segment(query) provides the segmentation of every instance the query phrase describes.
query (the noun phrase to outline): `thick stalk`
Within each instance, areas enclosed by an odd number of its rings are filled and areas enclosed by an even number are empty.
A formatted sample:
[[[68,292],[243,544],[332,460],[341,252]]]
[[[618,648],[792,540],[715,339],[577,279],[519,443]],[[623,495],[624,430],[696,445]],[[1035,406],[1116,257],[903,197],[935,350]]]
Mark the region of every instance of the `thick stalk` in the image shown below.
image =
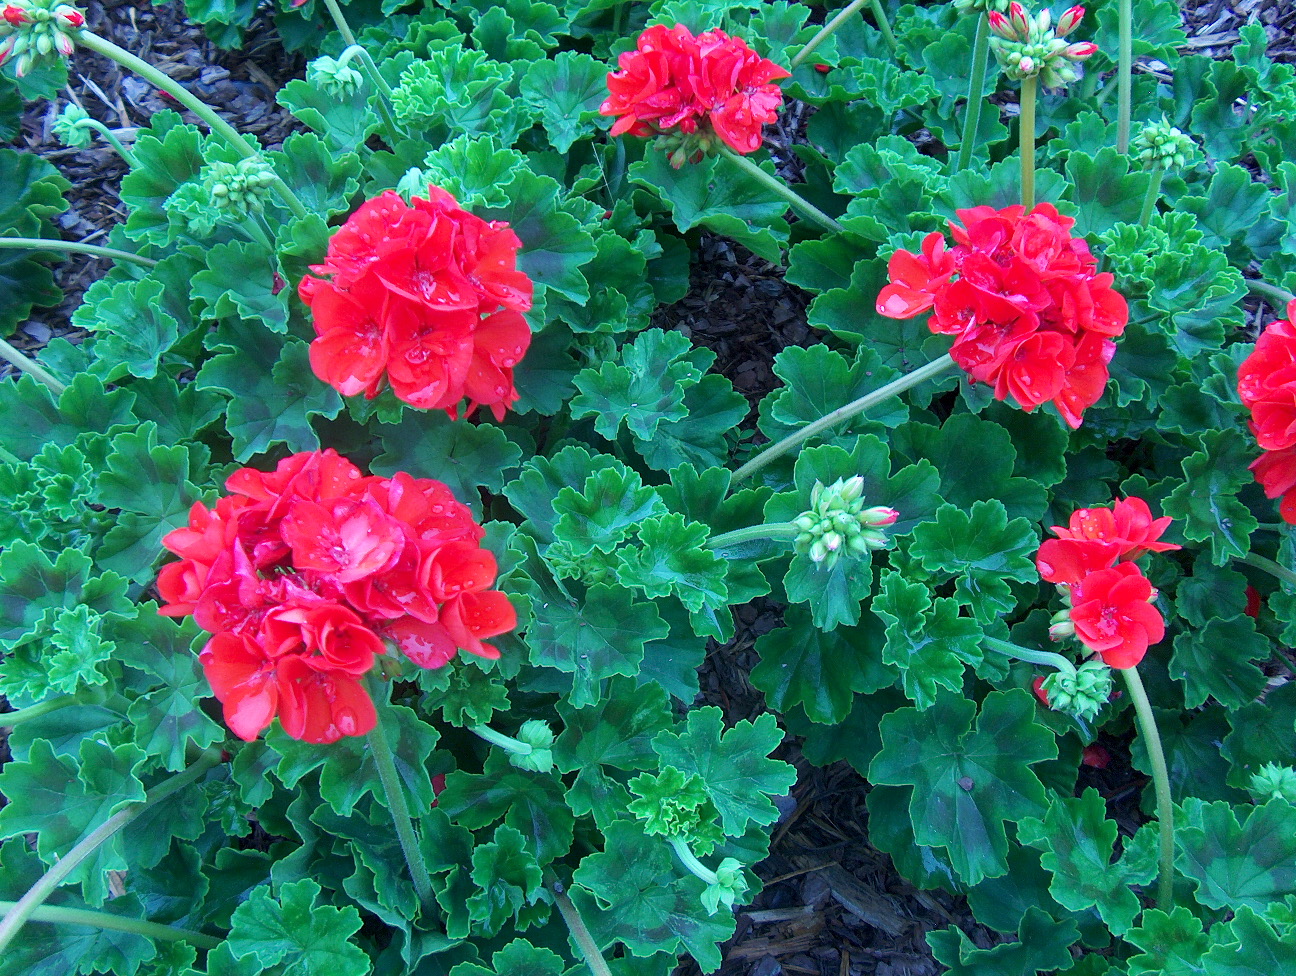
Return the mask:
[[[1022,202],[1027,212],[1033,210],[1035,203],[1035,133],[1036,105],[1038,86],[1038,77],[1032,76],[1022,80],[1020,107],[1020,141]]]
[[[109,58],[137,74],[156,87],[166,92],[204,121],[212,130],[226,139],[237,152],[245,158],[264,159],[258,151],[254,149],[240,133],[188,90],[156,68],[117,45],[87,30],[83,30],[75,37],[77,44]],[[275,173],[272,185],[290,211],[299,219],[308,216],[306,208],[282,179]]]
[[[566,893],[564,886],[550,869],[546,868],[544,873],[546,883],[553,896],[559,911],[593,976],[611,976],[611,970],[583,919],[578,908]]]
[[[1288,303],[1296,300],[1296,295],[1262,280],[1254,279],[1246,279],[1246,285],[1249,290],[1270,300],[1270,304],[1279,311],[1283,311]]]
[[[379,94],[379,109],[393,142],[393,147],[399,140],[399,132],[390,113],[390,106],[393,90],[379,71],[377,66],[363,46],[358,43],[339,5],[336,0],[325,0],[325,4],[347,47],[343,55],[344,60],[353,50],[360,59],[371,82]]]
[[[799,195],[779,178],[766,172],[746,157],[739,154],[727,146],[721,146],[721,153],[741,169],[766,187],[784,198],[797,211],[831,232],[844,232],[845,228],[839,223]]]
[[[987,17],[982,13],[978,19],[973,51],[964,130],[954,171],[956,173],[968,167],[972,159],[983,106],[983,91],[990,50],[990,34]]]
[[[185,770],[169,778],[149,792],[143,802],[128,807],[114,814],[77,844],[42,876],[18,901],[10,904],[0,924],[0,957],[25,923],[63,881],[84,861],[94,853],[117,832],[150,807],[155,805],[195,781],[220,761],[221,751],[219,747],[211,747],[201,757]]]
[[[11,249],[76,253],[82,253],[115,260],[126,261],[149,267],[157,266],[158,261],[132,252],[91,244],[58,240],[0,237],[0,249]]]
[[[384,689],[371,687],[371,692],[377,707],[377,719],[374,727],[367,737],[401,847],[418,899],[422,905],[432,904],[433,894],[431,879],[420,852],[418,839],[411,817],[403,786],[395,767],[394,757],[384,732],[382,714],[387,702],[387,694]]]
[[[790,66],[794,69],[804,62],[808,56],[842,25],[848,19],[865,5],[870,0],[853,0],[850,4],[837,13],[820,31],[815,34],[790,62]]]
[[[221,939],[188,929],[92,910],[42,905],[32,911],[28,921],[61,924],[76,924],[102,929],[136,934],[156,940],[185,942],[203,949],[214,949],[221,943]],[[17,903],[10,901],[0,901],[0,912],[9,912]]]
[[[1296,587],[1296,573],[1274,561],[1253,553],[1248,553],[1239,560],[1244,563],[1268,573],[1289,586]]]
[[[1140,227],[1146,227],[1155,212],[1157,202],[1160,196],[1165,170],[1159,167],[1152,172],[1152,180],[1145,195],[1139,221]]]
[[[719,883],[719,879],[716,873],[707,867],[695,856],[685,840],[679,837],[673,837],[669,842],[686,868],[697,877],[709,885],[715,885]]]
[[[733,545],[762,540],[792,540],[800,532],[792,522],[756,525],[733,530],[712,537],[707,541],[708,548],[719,549]],[[4,716],[0,716],[1,722]]]
[[[1027,648],[1005,641],[983,636],[982,642],[985,647],[1010,657],[1030,663],[1053,668],[1064,672],[1075,673],[1076,669],[1073,663],[1062,655],[1052,652]]]
[[[897,48],[897,43],[881,0],[870,0],[870,5],[876,19],[878,28],[891,51],[895,52]]]
[[[1117,147],[1119,152],[1123,154],[1128,152],[1131,133],[1132,73],[1133,56],[1132,51],[1132,0],[1119,0],[1118,13],[1119,46],[1118,57],[1118,114]]]
[[[34,719],[71,705],[76,704],[78,699],[73,695],[65,695],[41,702],[31,706],[5,713],[0,713],[0,728],[11,728],[25,721]]]
[[[65,385],[41,366],[18,350],[5,340],[0,339],[0,358],[8,362],[20,370],[29,374],[49,388],[56,397],[62,394],[66,389]]]
[[[131,152],[127,150],[111,130],[101,122],[92,118],[86,118],[77,123],[78,128],[93,130],[103,137],[131,168],[138,168],[137,161]]]
[[[882,402],[950,369],[955,365],[951,355],[947,354],[828,414],[768,447],[735,471],[731,479],[731,484],[736,484],[762,469],[787,452],[832,426],[862,413]]]
[[[485,725],[477,725],[468,728],[469,731],[486,741],[516,755],[529,755],[534,751],[532,746],[493,729]]]
[[[1134,707],[1139,727],[1152,767],[1152,774],[1157,803],[1160,840],[1160,861],[1157,906],[1162,911],[1170,911],[1173,904],[1174,839],[1173,828],[1173,809],[1168,772],[1161,740],[1149,700],[1136,668],[1122,669]]]

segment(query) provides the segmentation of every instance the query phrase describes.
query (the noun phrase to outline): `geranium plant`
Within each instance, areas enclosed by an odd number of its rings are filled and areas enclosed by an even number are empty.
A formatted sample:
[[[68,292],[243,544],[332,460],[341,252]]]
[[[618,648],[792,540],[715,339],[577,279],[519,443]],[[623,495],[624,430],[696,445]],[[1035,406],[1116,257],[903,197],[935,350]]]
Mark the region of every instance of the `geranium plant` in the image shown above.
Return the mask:
[[[1228,61],[1191,52],[1171,0],[1099,0],[1085,9],[974,0],[919,5],[859,0],[823,11],[785,2],[282,2],[274,19],[310,66],[278,94],[302,129],[264,148],[143,57],[112,44],[73,4],[12,0],[0,9],[1,82],[32,99],[53,97],[69,57],[109,56],[192,113],[158,112],[122,152],[125,219],[102,244],[63,240],[53,224],[68,184],[47,161],[1,149],[0,325],[60,299],[46,262],[74,250],[115,260],[72,319],[89,338],[0,353],[24,375],[0,382],[0,684],[11,759],[0,770],[0,973],[177,974],[668,974],[685,955],[714,972],[761,871],[800,760],[849,763],[867,785],[867,835],[913,885],[959,893],[998,941],[987,949],[943,922],[927,934],[934,958],[954,972],[1278,974],[1296,944],[1296,748],[1292,293],[1296,286],[1296,69],[1268,57],[1262,27],[1244,27]],[[812,342],[780,350],[754,408],[708,348],[657,313],[689,293],[691,258],[715,237],[749,249],[807,294]],[[760,599],[781,624],[754,639],[760,713],[737,718],[703,693],[698,671],[739,634],[732,609]],[[251,24],[251,6],[190,3],[192,14],[229,45]],[[86,112],[61,111],[58,131],[71,145],[99,131]]]

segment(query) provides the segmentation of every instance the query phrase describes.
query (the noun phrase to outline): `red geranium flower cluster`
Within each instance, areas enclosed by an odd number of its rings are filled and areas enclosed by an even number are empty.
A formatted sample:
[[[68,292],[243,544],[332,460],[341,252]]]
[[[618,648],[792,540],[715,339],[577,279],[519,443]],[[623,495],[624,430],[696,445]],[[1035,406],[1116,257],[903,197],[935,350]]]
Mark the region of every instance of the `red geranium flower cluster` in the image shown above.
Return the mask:
[[[678,168],[687,157],[697,161],[717,137],[740,154],[753,153],[760,145],[763,125],[775,122],[783,93],[772,81],[790,76],[788,71],[753,51],[746,43],[717,29],[694,36],[686,26],[655,25],[642,32],[635,50],[619,55],[619,68],[608,75],[609,96],[600,108],[600,114],[620,117],[610,130],[613,136],[625,133],[643,137],[676,132],[686,137],[670,160]]]
[[[290,737],[322,744],[372,730],[375,720],[374,706],[359,680],[392,641],[413,663],[429,669],[444,666],[460,649],[493,659],[499,651],[482,641],[516,626],[515,611],[503,593],[490,589],[498,572],[493,555],[478,545],[485,532],[444,483],[399,473],[391,478],[364,475],[347,460],[330,450],[297,454],[281,462],[272,474],[242,467],[226,480],[227,494],[211,509],[195,502],[187,527],[168,533],[162,544],[183,559],[164,567],[157,581],[165,616],[188,616],[214,635],[199,656],[230,728],[242,739],[252,741],[277,715]]]
[[[1076,510],[1066,527],[1054,526],[1051,531],[1059,537],[1043,542],[1036,557],[1040,578],[1066,588],[1071,604],[1068,621],[1062,622],[1062,633],[1073,632],[1088,649],[1098,654],[1104,663],[1119,670],[1136,666],[1149,647],[1164,638],[1164,619],[1151,603],[1157,593],[1133,561],[1148,552],[1162,552],[1182,548],[1175,544],[1157,541],[1171,522],[1169,517],[1154,519],[1145,500],[1133,497],[1117,500],[1113,506]]]
[[[1287,319],[1272,322],[1260,336],[1252,352],[1239,367],[1238,392],[1243,403],[1251,412],[1250,427],[1264,453],[1249,467],[1269,498],[1281,498],[1279,511],[1284,521],[1296,525],[1296,300],[1287,305]]]
[[[386,383],[400,400],[422,409],[445,409],[453,419],[466,396],[470,413],[478,405],[488,405],[498,420],[518,398],[512,371],[530,346],[531,331],[522,313],[531,309],[533,282],[515,266],[520,241],[504,221],[487,222],[460,208],[451,194],[433,187],[426,198],[414,197],[409,205],[393,190],[363,204],[330,239],[325,263],[311,267],[321,278],[305,276],[299,286],[300,299],[312,309],[317,337],[310,346],[310,361],[317,376],[344,395],[377,396]]]
[[[987,206],[957,211],[963,225],[949,223],[956,245],[949,249],[943,235],[935,231],[925,238],[920,255],[898,249],[889,262],[890,283],[879,294],[876,311],[889,318],[908,319],[932,309],[929,327],[934,333],[956,336],[950,354],[974,381],[992,384],[997,400],[1011,395],[1026,412],[1051,401],[1069,426],[1079,427],[1082,412],[1100,399],[1109,377],[1107,366],[1129,318],[1126,300],[1112,288],[1113,275],[1100,273],[1085,241],[1070,234],[1075,220],[1060,215],[1051,204],[1038,204],[1028,215],[1020,205],[997,210]]]

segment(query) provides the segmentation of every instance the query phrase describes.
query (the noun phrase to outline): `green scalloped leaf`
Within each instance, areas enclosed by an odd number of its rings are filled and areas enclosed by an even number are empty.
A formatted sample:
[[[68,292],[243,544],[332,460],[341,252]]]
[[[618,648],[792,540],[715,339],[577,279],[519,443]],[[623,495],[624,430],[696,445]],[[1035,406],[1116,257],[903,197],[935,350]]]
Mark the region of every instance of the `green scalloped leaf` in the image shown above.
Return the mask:
[[[979,666],[983,656],[981,649],[982,630],[974,619],[959,616],[958,602],[952,598],[938,598],[933,602],[928,588],[921,583],[908,582],[897,572],[884,572],[871,609],[886,625],[881,661],[898,669],[905,694],[921,711],[934,704],[942,688],[961,693],[966,665]]]
[[[1271,903],[1296,893],[1296,808],[1281,798],[1272,799],[1260,806],[1239,808],[1222,801],[1207,803],[1190,796],[1178,807],[1182,820],[1176,823],[1175,838],[1177,850],[1176,864],[1181,872],[1199,883],[1194,898],[1207,908],[1237,910],[1242,906],[1261,912]]]

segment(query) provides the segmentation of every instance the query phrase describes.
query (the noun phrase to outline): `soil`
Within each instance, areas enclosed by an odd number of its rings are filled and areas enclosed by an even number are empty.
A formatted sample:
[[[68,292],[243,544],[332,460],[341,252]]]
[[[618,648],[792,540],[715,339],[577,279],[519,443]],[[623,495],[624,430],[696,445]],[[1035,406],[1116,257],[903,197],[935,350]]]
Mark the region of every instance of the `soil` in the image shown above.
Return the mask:
[[[983,948],[1002,939],[974,921],[961,897],[917,890],[896,873],[889,858],[867,842],[866,782],[846,763],[819,769],[803,759],[796,739],[790,738],[780,754],[801,772],[774,833],[769,857],[757,869],[766,886],[754,902],[739,912],[737,933],[726,947],[722,976],[779,976],[932,976],[942,968],[931,956],[925,937],[930,930],[957,925]],[[241,51],[221,51],[184,18],[181,5],[155,6],[143,0],[85,4],[90,27],[187,84],[244,132],[254,133],[266,148],[276,148],[297,125],[274,101],[277,88],[303,71],[301,59],[283,52],[268,21],[253,26]],[[681,330],[717,353],[716,365],[754,404],[774,386],[772,357],[787,345],[805,345],[817,339],[804,314],[810,296],[783,281],[782,270],[723,238],[704,238],[686,298],[656,314],[653,324]],[[67,239],[98,241],[126,216],[116,193],[126,167],[112,149],[99,142],[84,150],[65,149],[51,134],[60,104],[29,105],[17,146],[43,155],[71,181],[70,208],[58,221]],[[1296,5],[1287,0],[1200,0],[1182,5],[1190,48],[1215,56],[1227,56],[1241,25],[1263,23],[1271,39],[1270,57],[1296,63]],[[763,699],[746,678],[755,661],[754,640],[781,623],[777,605],[761,601],[737,608],[738,638],[726,645],[713,647],[703,668],[701,702],[722,707],[730,723],[765,711]],[[81,50],[74,58],[69,94],[129,145],[137,130],[156,111],[176,105],[107,60]],[[12,341],[22,349],[37,349],[53,336],[82,337],[69,323],[85,289],[106,271],[106,262],[74,254],[54,268],[66,298],[57,308],[37,310]],[[1146,780],[1130,767],[1124,742],[1103,741],[1113,758],[1106,770],[1085,769],[1080,786],[1097,786],[1127,828],[1135,826],[1132,804]],[[800,108],[768,133],[774,149],[786,149],[804,127]],[[679,973],[697,973],[688,962]]]

